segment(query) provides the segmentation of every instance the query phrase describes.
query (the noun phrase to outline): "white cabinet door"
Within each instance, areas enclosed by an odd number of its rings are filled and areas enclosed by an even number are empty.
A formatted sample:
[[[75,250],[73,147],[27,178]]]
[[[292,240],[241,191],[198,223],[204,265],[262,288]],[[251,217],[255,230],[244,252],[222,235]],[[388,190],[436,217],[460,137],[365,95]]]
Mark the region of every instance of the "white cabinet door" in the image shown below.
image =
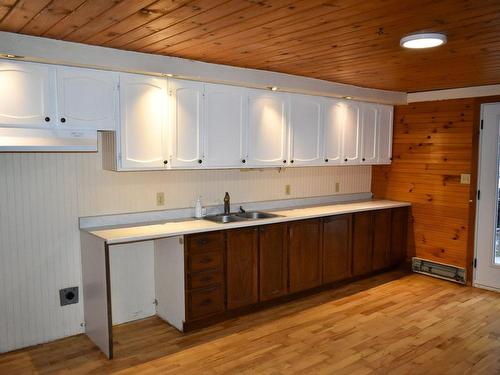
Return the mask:
[[[324,150],[323,157],[325,165],[332,164],[338,164],[343,163],[342,144],[343,129],[345,121],[346,107],[344,103],[336,100],[327,100],[325,105],[324,128],[323,138],[324,140]]]
[[[378,106],[374,104],[362,104],[362,127],[361,136],[362,140],[361,153],[361,164],[375,164],[378,160],[378,139],[379,117],[379,113]]]
[[[178,80],[169,80],[169,86],[170,98],[172,102],[172,115],[171,119],[172,133],[172,167],[196,167],[203,166],[202,143],[201,137],[202,133],[203,93],[204,88],[203,83]]]
[[[246,165],[245,152],[244,148],[246,128],[245,124],[246,102],[246,89],[237,87],[213,84],[205,84],[204,111],[204,130],[203,165],[210,167],[240,167]]]
[[[393,106],[379,105],[379,124],[378,147],[378,164],[390,164],[392,159],[392,152],[393,130]]]
[[[342,143],[343,161],[347,164],[359,164],[361,160],[360,153],[361,155],[361,133],[360,110],[360,104],[355,102],[343,102],[344,112],[343,134]]]
[[[322,99],[317,97],[311,96],[292,94],[290,97],[290,151],[289,156],[291,165],[316,165],[324,163],[322,159],[322,144],[321,140],[322,128]]]
[[[56,71],[57,81],[58,123],[61,127],[65,127],[79,129],[112,130],[116,130],[118,89],[118,74],[113,72],[98,71],[90,69],[73,68],[65,67],[58,67]]]
[[[0,60],[0,124],[10,126],[43,127],[50,127],[56,123],[55,114],[54,73],[54,68],[47,65],[23,62]]]
[[[248,140],[247,163],[250,166],[281,166],[286,165],[286,126],[287,96],[279,93],[270,93],[259,90],[250,90],[248,102]]]
[[[120,109],[121,117],[120,130],[121,164],[121,168],[128,170],[161,169],[165,166],[164,162],[167,161],[166,132],[166,115],[167,99],[166,80],[160,78],[130,74],[120,74]]]

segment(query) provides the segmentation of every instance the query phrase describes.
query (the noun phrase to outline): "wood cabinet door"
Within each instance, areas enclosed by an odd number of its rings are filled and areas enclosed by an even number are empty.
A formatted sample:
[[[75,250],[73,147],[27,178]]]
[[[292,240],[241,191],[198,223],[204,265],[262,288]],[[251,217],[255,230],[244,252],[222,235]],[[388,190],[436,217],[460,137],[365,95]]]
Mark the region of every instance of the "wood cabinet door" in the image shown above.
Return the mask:
[[[407,255],[407,242],[408,220],[408,207],[392,208],[391,229],[390,259],[391,265],[395,265],[405,260]]]
[[[355,102],[344,102],[343,105],[344,116],[342,144],[343,162],[349,164],[360,164],[361,160],[361,133],[360,104]]]
[[[265,301],[287,294],[288,274],[288,265],[286,239],[287,224],[273,224],[259,227],[259,247],[260,255],[259,257],[260,301]]]
[[[57,79],[58,126],[79,129],[112,130],[116,129],[118,101],[118,73],[98,71],[97,70],[65,67],[58,67],[56,71]]]
[[[280,93],[268,93],[261,90],[252,90],[249,92],[248,115],[248,143],[247,164],[250,166],[281,166],[286,164],[286,135],[287,121],[286,117],[287,103],[287,96]]]
[[[246,165],[245,155],[246,151],[244,149],[246,142],[246,119],[245,115],[247,102],[246,97],[246,89],[232,86],[213,84],[205,84],[204,123],[204,132],[203,165],[211,167],[242,167]]]
[[[45,127],[50,127],[56,123],[55,102],[56,97],[53,79],[54,75],[54,68],[47,65],[23,62],[0,60],[0,124],[10,126]]]
[[[353,268],[353,276],[363,275],[372,272],[372,266],[373,250],[372,211],[366,212],[358,212],[353,215]]]
[[[379,116],[378,106],[374,104],[363,104],[362,107],[361,146],[361,164],[375,164],[378,160],[378,146],[377,148],[378,140]]]
[[[232,309],[249,305],[258,302],[258,228],[255,227],[230,230],[227,233],[227,254],[226,261],[227,283],[227,308]]]
[[[161,78],[131,74],[120,74],[120,124],[119,133],[121,150],[119,158],[122,169],[129,170],[164,169],[164,162],[168,157],[166,133],[166,107],[167,101],[166,80]]]
[[[390,208],[385,210],[378,210],[373,212],[373,249],[372,270],[376,271],[390,266],[391,229],[391,212]]]
[[[323,283],[329,283],[349,278],[351,274],[352,248],[351,238],[352,230],[352,214],[327,217],[323,221]]]
[[[344,103],[336,100],[332,100],[328,99],[325,105],[324,116],[324,128],[323,133],[324,143],[323,162],[329,164],[339,164],[344,162],[342,151],[342,142],[343,130],[345,119],[345,107]]]
[[[310,219],[312,220],[297,221],[289,224],[288,248],[289,256],[289,291],[292,293],[312,288],[320,285],[322,277],[321,272],[321,244],[320,219]]]
[[[318,165],[323,163],[322,157],[322,144],[321,140],[322,128],[322,102],[321,98],[310,96],[295,94],[291,95],[290,106],[290,164],[297,166],[303,166]]]
[[[393,107],[385,105],[379,105],[379,123],[378,146],[378,157],[377,164],[390,164],[392,159],[392,152],[393,130]]]
[[[202,146],[203,96],[204,87],[203,83],[169,79],[169,91],[172,102],[171,119],[172,157],[172,167],[177,168],[199,167],[203,165]]]

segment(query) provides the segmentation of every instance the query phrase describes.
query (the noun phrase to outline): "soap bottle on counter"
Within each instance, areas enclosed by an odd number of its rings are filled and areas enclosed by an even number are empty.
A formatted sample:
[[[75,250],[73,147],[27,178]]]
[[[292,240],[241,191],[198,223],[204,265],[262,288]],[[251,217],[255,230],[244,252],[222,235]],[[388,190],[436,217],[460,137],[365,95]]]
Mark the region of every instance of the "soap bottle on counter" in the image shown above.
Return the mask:
[[[201,201],[201,197],[200,195],[197,199],[195,206],[195,217],[198,218],[202,218],[203,216],[203,210]]]

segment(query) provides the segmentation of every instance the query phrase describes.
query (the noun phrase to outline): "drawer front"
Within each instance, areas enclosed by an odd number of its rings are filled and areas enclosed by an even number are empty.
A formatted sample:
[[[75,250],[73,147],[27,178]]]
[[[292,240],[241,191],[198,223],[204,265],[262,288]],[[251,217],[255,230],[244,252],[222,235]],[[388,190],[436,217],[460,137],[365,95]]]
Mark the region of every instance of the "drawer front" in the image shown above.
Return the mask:
[[[216,285],[221,285],[223,282],[223,273],[220,271],[208,271],[210,272],[205,272],[193,274],[189,276],[189,288],[194,289],[203,288]]]
[[[210,252],[212,253],[194,254],[188,256],[189,262],[189,272],[196,272],[208,270],[215,270],[222,269],[223,261],[223,252]]]
[[[225,310],[224,305],[224,293],[222,287],[214,287],[212,288],[203,290],[191,291],[189,294],[189,315],[190,319],[195,319],[214,314],[222,312]]]
[[[222,232],[211,232],[207,233],[194,234],[187,236],[187,250],[189,254],[217,251],[223,251],[224,247],[224,237]]]

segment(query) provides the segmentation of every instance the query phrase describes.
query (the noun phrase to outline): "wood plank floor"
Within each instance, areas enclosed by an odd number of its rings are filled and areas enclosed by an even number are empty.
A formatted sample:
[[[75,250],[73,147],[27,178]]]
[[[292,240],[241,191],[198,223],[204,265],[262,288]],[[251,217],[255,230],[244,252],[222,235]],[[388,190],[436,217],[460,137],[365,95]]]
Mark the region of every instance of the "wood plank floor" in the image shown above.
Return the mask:
[[[181,334],[157,318],[149,318],[142,321],[115,327],[116,359],[109,361],[82,335],[6,354],[0,356],[0,374],[62,373],[81,374],[85,373],[102,374],[110,373],[131,374],[343,374],[500,374],[500,294],[462,286],[424,276],[395,271],[233,320],[187,334]]]

